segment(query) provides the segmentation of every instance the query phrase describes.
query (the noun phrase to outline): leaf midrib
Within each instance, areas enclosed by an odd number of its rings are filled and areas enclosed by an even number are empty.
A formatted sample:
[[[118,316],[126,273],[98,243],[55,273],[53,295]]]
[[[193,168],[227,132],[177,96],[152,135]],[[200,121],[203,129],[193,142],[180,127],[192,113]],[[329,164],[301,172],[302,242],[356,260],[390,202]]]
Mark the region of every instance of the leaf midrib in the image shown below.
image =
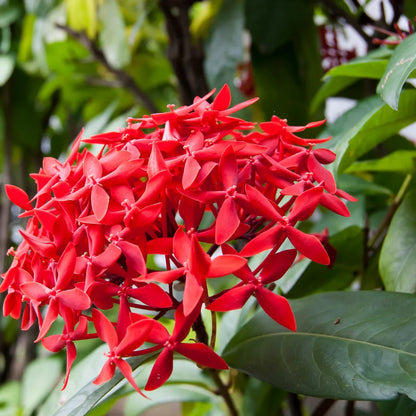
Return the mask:
[[[241,347],[243,344],[269,337],[276,337],[283,336],[287,337],[289,336],[294,337],[299,336],[303,336],[323,338],[327,338],[333,340],[344,342],[361,344],[369,346],[375,348],[383,349],[392,351],[398,354],[405,354],[412,357],[416,357],[416,352],[414,353],[392,347],[386,346],[379,344],[372,343],[368,341],[359,340],[326,334],[320,334],[304,332],[283,332],[281,333],[272,333],[256,336],[238,343],[237,347]],[[236,348],[232,347],[230,351]],[[223,355],[228,355],[228,353]]]

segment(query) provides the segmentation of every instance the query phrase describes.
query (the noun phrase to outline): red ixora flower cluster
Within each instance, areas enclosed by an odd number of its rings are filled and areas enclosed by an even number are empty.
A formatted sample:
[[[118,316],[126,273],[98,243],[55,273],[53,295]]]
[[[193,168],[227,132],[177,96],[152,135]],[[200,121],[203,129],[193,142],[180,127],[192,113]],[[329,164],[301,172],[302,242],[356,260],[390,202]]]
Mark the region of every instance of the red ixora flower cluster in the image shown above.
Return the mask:
[[[252,295],[266,313],[283,326],[295,331],[295,319],[286,299],[270,290],[270,284],[283,276],[299,254],[319,263],[330,264],[330,258],[324,246],[324,238],[301,231],[296,224],[309,218],[320,205],[341,215],[350,215],[341,198],[352,199],[347,193],[337,189],[333,176],[322,166],[334,161],[335,153],[315,146],[330,139],[304,139],[294,134],[307,128],[318,126],[324,122],[311,123],[304,127],[292,127],[276,116],[260,125],[261,131],[253,130],[254,124],[231,116],[237,111],[254,103],[254,98],[230,108],[230,90],[225,86],[211,103],[207,101],[213,92],[202,98],[197,97],[192,105],[137,119],[129,119],[127,128],[82,139],[80,134],[64,164],[51,157],[45,158],[39,173],[31,175],[37,184],[37,192],[32,201],[19,187],[7,185],[7,193],[12,202],[24,210],[21,216],[29,218],[21,244],[8,252],[14,257],[10,269],[2,275],[1,292],[8,291],[3,308],[4,314],[17,319],[22,316],[22,328],[26,329],[37,323],[39,327],[38,340],[50,351],[67,350],[67,364],[65,386],[76,355],[75,341],[98,338],[108,344],[107,360],[94,383],[99,384],[111,379],[117,367],[141,395],[132,375],[132,370],[126,358],[159,351],[145,389],[153,390],[165,383],[172,371],[174,352],[178,353],[201,365],[217,369],[227,369],[227,364],[205,343],[186,340],[204,305],[210,311],[228,311],[242,307]],[[227,276],[234,273],[238,283],[219,293],[213,293],[207,281]],[[260,265],[252,271],[247,263],[247,258],[265,251],[269,251]],[[59,316],[64,322],[62,333],[48,336],[49,330]],[[174,314],[175,324],[171,334],[162,323],[168,312]],[[81,142],[103,146],[96,156],[86,148],[79,150]],[[102,311],[117,310],[117,319],[113,323]],[[294,249],[279,250],[287,238]],[[162,259],[162,267],[154,259]]]

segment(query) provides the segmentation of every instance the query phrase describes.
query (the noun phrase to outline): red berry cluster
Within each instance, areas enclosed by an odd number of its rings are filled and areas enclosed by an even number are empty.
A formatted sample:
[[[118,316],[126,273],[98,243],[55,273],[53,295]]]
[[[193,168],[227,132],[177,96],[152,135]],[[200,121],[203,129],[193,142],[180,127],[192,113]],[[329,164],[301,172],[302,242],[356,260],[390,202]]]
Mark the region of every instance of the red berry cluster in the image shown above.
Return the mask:
[[[296,224],[309,218],[320,205],[341,215],[350,215],[341,198],[352,199],[349,195],[337,189],[333,175],[322,166],[334,161],[334,152],[313,146],[330,139],[304,139],[294,133],[323,124],[311,123],[304,127],[292,127],[276,116],[254,131],[254,124],[232,116],[237,111],[254,103],[254,98],[230,108],[230,90],[225,86],[211,103],[207,100],[212,94],[194,100],[192,105],[137,119],[129,119],[127,128],[82,139],[82,134],[76,140],[66,161],[62,163],[52,157],[45,158],[39,173],[31,175],[37,184],[37,193],[31,201],[24,191],[12,185],[6,187],[9,198],[24,211],[21,216],[29,218],[21,244],[9,253],[14,257],[10,269],[2,275],[1,292],[7,291],[3,312],[18,320],[22,315],[22,328],[26,329],[37,323],[39,330],[38,340],[53,353],[67,348],[67,366],[65,386],[76,355],[75,341],[98,338],[108,344],[107,361],[94,383],[102,383],[113,377],[116,366],[139,392],[126,358],[159,351],[145,388],[152,391],[165,383],[172,371],[174,351],[201,365],[217,369],[227,369],[227,364],[207,344],[185,340],[204,307],[212,311],[226,311],[241,308],[252,294],[266,313],[283,326],[295,331],[295,319],[286,299],[270,290],[270,284],[283,276],[299,254],[321,264],[330,264],[330,258],[320,238],[297,229]],[[219,293],[214,293],[208,279],[227,278],[231,273],[238,277],[238,283]],[[267,255],[254,271],[247,264],[247,258],[267,250]],[[169,312],[174,312],[175,324],[171,334],[159,319]],[[64,322],[62,333],[55,335],[47,334],[59,316]],[[80,146],[81,142],[103,146],[97,155]],[[117,319],[113,323],[102,311],[117,311]],[[294,248],[278,251],[287,238]],[[162,267],[155,259],[162,260]]]

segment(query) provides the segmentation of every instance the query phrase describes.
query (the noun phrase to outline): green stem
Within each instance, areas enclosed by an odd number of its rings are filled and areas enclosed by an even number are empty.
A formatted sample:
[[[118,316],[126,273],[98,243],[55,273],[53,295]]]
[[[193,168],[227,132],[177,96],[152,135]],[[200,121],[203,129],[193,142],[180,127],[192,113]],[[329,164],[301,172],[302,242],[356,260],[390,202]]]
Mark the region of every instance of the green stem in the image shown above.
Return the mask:
[[[403,199],[409,185],[412,179],[412,174],[407,174],[403,182],[388,211],[382,222],[379,227],[374,236],[370,241],[368,245],[369,250],[373,250],[377,248],[381,241],[379,241],[385,232],[389,225],[395,213]]]
[[[222,397],[226,405],[228,410],[229,416],[239,416],[238,412],[229,391],[228,387],[222,380],[219,375],[219,371],[215,369],[207,369],[217,388],[216,393]],[[204,324],[201,315],[199,315],[193,326],[193,330],[195,331],[197,340],[198,342],[202,342],[208,346],[208,335]]]

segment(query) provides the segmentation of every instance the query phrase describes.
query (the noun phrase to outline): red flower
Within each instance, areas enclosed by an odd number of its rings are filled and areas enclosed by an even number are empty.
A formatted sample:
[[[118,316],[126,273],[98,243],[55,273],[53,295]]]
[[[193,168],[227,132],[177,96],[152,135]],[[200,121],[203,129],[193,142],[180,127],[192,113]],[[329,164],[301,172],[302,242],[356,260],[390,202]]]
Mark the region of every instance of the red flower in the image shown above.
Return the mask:
[[[131,384],[142,396],[146,397],[137,385],[132,375],[132,370],[129,364],[122,357],[129,356],[147,340],[155,322],[150,319],[145,319],[135,322],[128,326],[125,335],[121,336],[116,331],[112,323],[106,318],[104,314],[96,309],[93,309],[92,314],[93,322],[99,337],[108,344],[110,351],[105,354],[108,358],[97,378],[94,380],[94,384],[100,384],[109,380],[114,376],[116,366]]]
[[[175,313],[175,327],[171,336],[164,326],[156,321],[148,339],[152,343],[159,344],[162,350],[155,362],[145,388],[147,390],[153,390],[161,386],[166,382],[173,370],[173,354],[176,352],[203,366],[218,369],[228,369],[228,366],[222,358],[206,345],[198,342],[194,343],[186,343],[182,342],[187,336],[198,313],[186,316],[184,315],[182,306],[179,306]]]
[[[102,383],[112,378],[117,367],[140,394],[127,358],[153,352],[159,352],[145,388],[151,390],[161,386],[169,377],[172,371],[174,353],[179,353],[201,365],[217,369],[226,369],[227,365],[211,348],[200,342],[184,342],[200,315],[202,305],[213,311],[227,311],[241,307],[253,295],[262,308],[276,321],[294,331],[296,326],[294,316],[286,299],[270,290],[270,285],[285,274],[298,253],[322,264],[328,264],[334,256],[326,237],[303,232],[299,223],[310,219],[320,205],[341,215],[350,215],[342,199],[354,199],[338,188],[332,175],[324,166],[333,161],[335,156],[331,151],[313,147],[330,139],[299,138],[295,133],[321,125],[323,121],[292,127],[276,116],[260,125],[261,130],[253,131],[254,124],[235,117],[234,113],[254,103],[255,98],[231,107],[230,89],[225,85],[211,103],[212,92],[201,98],[197,96],[191,105],[177,108],[168,105],[170,111],[128,120],[127,128],[83,139],[81,131],[64,163],[47,156],[38,173],[31,175],[37,186],[37,193],[31,200],[26,192],[13,185],[6,185],[7,196],[24,211],[20,216],[28,218],[26,229],[21,231],[23,242],[9,253],[14,257],[10,268],[2,276],[0,291],[7,292],[2,312],[22,321],[22,328],[27,329],[37,322],[39,329],[38,338],[46,348],[54,352],[67,348],[67,365],[64,388],[76,356],[76,341],[98,337],[108,345],[107,360],[94,383]],[[220,293],[213,293],[208,279],[226,279],[233,273],[241,282]],[[246,258],[271,249],[264,261],[252,272]],[[170,316],[174,313],[175,326],[171,335],[159,319]],[[96,154],[79,148],[82,141],[103,146]],[[46,335],[59,316],[64,320],[61,333]],[[295,249],[278,252],[287,238]],[[117,315],[112,323],[102,311],[111,310]],[[94,323],[97,333],[88,333],[88,322]],[[153,347],[143,348],[145,342],[154,343]]]
[[[267,285],[281,278],[287,271],[294,261],[297,253],[297,250],[287,250],[269,256],[261,265],[262,272],[257,276],[253,273],[247,265],[238,271],[233,273],[242,280],[242,284],[237,285],[227,291],[208,305],[207,309],[222,312],[242,308],[251,295],[255,296],[259,304],[267,314],[277,322],[291,330],[296,330],[296,325],[294,316],[288,301],[284,297],[274,293],[265,287]],[[227,245],[223,249],[231,253],[235,251]]]

